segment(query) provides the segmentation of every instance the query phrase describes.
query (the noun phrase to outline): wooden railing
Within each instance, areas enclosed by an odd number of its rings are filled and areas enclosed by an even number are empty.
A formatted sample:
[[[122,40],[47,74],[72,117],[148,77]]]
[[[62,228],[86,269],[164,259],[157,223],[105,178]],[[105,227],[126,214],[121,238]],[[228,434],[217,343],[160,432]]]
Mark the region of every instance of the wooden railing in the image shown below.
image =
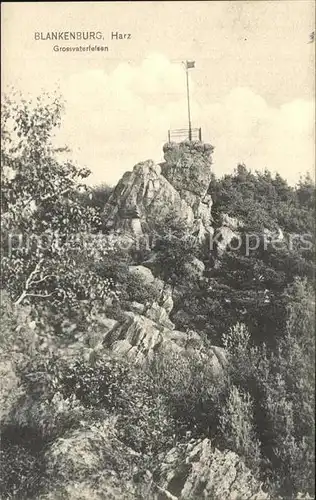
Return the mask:
[[[169,130],[168,133],[168,142],[180,142],[186,140],[197,140],[201,141],[202,139],[202,135],[201,128],[194,128],[190,129],[181,129]]]

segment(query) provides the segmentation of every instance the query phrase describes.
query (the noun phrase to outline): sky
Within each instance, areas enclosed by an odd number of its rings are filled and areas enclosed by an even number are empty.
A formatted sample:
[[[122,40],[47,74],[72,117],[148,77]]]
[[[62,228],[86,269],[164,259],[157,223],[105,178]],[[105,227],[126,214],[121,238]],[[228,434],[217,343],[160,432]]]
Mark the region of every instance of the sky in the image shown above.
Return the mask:
[[[2,12],[2,88],[4,92],[12,84],[26,96],[36,97],[41,92],[59,90],[66,102],[65,114],[56,140],[70,147],[72,158],[82,166],[86,166],[92,171],[89,184],[107,183],[114,185],[126,170],[131,170],[136,163],[150,158],[159,163],[163,158],[162,147],[167,140],[168,130],[187,127],[186,82],[182,60],[195,60],[195,68],[189,72],[192,122],[193,127],[201,127],[203,140],[214,145],[213,170],[217,176],[232,172],[240,161],[253,170],[268,169],[274,173],[278,172],[292,184],[308,171],[314,177],[315,163],[315,43],[310,43],[310,33],[314,31],[315,2],[307,0],[241,1],[172,2],[51,2],[2,3]],[[91,42],[74,40],[68,41],[36,40],[34,32],[46,34],[53,31],[101,31],[103,39]],[[108,46],[108,52],[55,52],[54,46],[85,46],[90,44]],[[130,39],[111,40],[111,32],[131,34]]]

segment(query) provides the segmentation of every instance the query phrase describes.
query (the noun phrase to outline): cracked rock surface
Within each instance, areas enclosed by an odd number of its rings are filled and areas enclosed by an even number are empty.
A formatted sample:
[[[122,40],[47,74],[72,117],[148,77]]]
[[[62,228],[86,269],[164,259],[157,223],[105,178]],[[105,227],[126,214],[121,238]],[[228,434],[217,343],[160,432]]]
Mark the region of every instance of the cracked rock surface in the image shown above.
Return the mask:
[[[160,483],[162,488],[176,499],[183,500],[269,500],[269,495],[262,490],[262,486],[253,476],[251,472],[236,453],[227,450],[223,451],[213,448],[209,439],[194,441],[184,446],[179,446],[172,449],[167,453],[161,466],[161,478]],[[156,495],[156,500],[164,500],[169,497],[160,492]]]

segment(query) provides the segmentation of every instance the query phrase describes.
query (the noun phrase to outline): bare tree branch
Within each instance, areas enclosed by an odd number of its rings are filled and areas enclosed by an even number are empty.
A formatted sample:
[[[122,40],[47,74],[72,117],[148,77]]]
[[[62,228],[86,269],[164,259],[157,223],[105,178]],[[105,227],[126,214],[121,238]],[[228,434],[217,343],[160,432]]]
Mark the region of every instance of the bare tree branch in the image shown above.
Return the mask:
[[[32,285],[37,284],[39,284],[45,281],[46,279],[54,277],[56,275],[51,274],[47,274],[49,275],[46,275],[42,278],[38,280],[32,281]]]
[[[50,297],[56,293],[57,292],[56,290],[48,294],[44,294],[28,293],[24,296],[26,297],[35,297],[46,298]]]
[[[48,294],[41,294],[31,293],[33,292],[28,293],[24,290],[20,297],[19,297],[17,301],[15,301],[15,305],[21,304],[22,301],[27,297],[47,298],[48,298],[52,296],[56,293],[57,293],[57,289],[52,292]]]
[[[25,288],[25,290],[28,290],[31,284],[33,276],[34,277],[39,272],[41,264],[43,261],[43,259],[40,259],[36,265],[34,270],[32,271],[26,281]]]
[[[24,290],[20,296],[15,302],[16,305],[21,303],[24,299],[24,298],[30,294],[28,292],[33,283],[34,283],[33,278],[39,273],[41,265],[44,259],[40,259],[35,266],[34,270],[31,272],[26,281]]]

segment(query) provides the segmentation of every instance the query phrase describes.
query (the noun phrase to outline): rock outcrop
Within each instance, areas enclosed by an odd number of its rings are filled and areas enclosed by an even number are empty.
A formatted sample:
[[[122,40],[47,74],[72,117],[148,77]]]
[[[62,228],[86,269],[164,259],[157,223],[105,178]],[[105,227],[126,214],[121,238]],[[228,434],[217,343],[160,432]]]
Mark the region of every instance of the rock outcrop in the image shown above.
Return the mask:
[[[47,466],[48,476],[54,478],[49,493],[41,495],[40,500],[53,500],[61,498],[72,500],[90,500],[113,499],[132,500],[136,498],[134,485],[128,480],[122,481],[121,470],[131,470],[137,454],[125,445],[116,437],[115,419],[89,424],[82,421],[81,428],[69,432],[61,438],[56,439],[48,449],[45,457]]]
[[[228,361],[224,349],[214,346],[208,346],[206,347],[201,337],[194,331],[182,332],[174,329],[174,325],[171,322],[165,309],[155,304],[141,314],[131,311],[125,312],[125,321],[116,321],[110,324],[110,329],[108,322],[100,318],[99,324],[102,333],[102,325],[106,325],[103,331],[98,342],[94,344],[90,351],[90,356],[94,356],[94,354],[105,350],[110,352],[116,356],[131,360],[135,364],[141,365],[151,360],[158,354],[177,354],[185,356],[192,354],[196,354],[207,363],[209,363],[214,376],[222,376]]]
[[[231,217],[227,214],[223,214],[221,227],[218,228],[214,233],[214,241],[216,242],[218,255],[221,256],[226,250],[228,245],[232,244],[233,240],[239,237],[239,231],[243,226],[242,222],[237,219],[238,218]],[[238,242],[235,247],[233,246],[234,249],[238,246]]]
[[[227,358],[223,348],[206,346],[199,334],[194,331],[183,332],[176,330],[169,316],[173,308],[172,287],[154,276],[151,270],[141,265],[136,266],[130,266],[129,271],[132,275],[138,276],[142,280],[144,285],[154,285],[154,289],[158,292],[156,300],[148,301],[144,304],[132,300],[127,306],[122,319],[118,321],[99,315],[94,318],[98,326],[96,330],[99,335],[86,336],[86,342],[90,348],[86,352],[88,357],[93,356],[106,350],[117,356],[126,358],[139,365],[153,359],[157,353],[176,353],[185,355],[189,353],[196,353],[211,364],[214,375],[221,375],[227,364]],[[198,272],[202,272],[202,268],[198,268]]]
[[[205,238],[207,233],[213,233],[211,212],[212,202],[211,196],[207,192],[211,177],[211,156],[213,149],[210,145],[197,141],[186,141],[179,144],[169,143],[164,146],[164,153],[165,161],[160,165],[155,164],[151,159],[135,165],[132,172],[126,172],[118,183],[110,197],[104,209],[103,216],[105,227],[139,236],[150,231],[151,226],[157,221],[162,220],[171,213],[176,217],[183,221],[196,237],[201,241]]]
[[[199,141],[185,141],[179,144],[175,143],[166,143],[163,148],[165,162],[161,164],[162,173],[166,178],[180,194],[181,198],[185,200],[192,209],[195,217],[195,231],[201,241],[204,239],[207,232],[212,232],[212,223],[211,213],[212,201],[211,196],[207,193],[211,178],[212,153],[214,148],[209,144],[205,144]]]
[[[207,192],[211,178],[211,167],[212,161],[211,156],[214,148],[210,144],[205,144],[199,141],[185,141],[181,143],[166,143],[163,148],[165,162],[161,165],[162,169],[162,173],[181,195],[185,198],[187,192],[191,195],[195,195],[202,198]],[[188,195],[188,202],[195,202],[193,197]]]
[[[161,167],[157,165],[151,160],[148,160],[135,165],[132,172],[126,172],[115,188],[105,207],[103,216],[107,227],[111,227],[115,230],[129,231],[135,234],[141,234],[146,231],[151,221],[155,221],[165,217],[171,210],[175,211],[177,215],[189,225],[193,223],[194,215],[191,208],[175,189],[161,173]]]
[[[194,441],[183,446],[179,445],[168,452],[163,459],[161,467],[161,476],[155,500],[165,500],[172,498],[176,500],[242,500],[246,499],[253,500],[269,500],[269,495],[262,490],[261,484],[257,481],[238,455],[228,450],[222,451],[213,448],[209,439],[205,439],[201,441]]]
[[[48,486],[49,492],[41,494],[39,500],[53,500],[58,497],[73,500],[91,500],[113,499],[132,500],[138,498],[154,500],[270,500],[269,495],[263,491],[261,483],[257,481],[238,455],[228,450],[220,451],[212,446],[209,439],[193,440],[188,443],[174,447],[160,455],[159,479],[153,480],[152,471],[147,470],[141,484],[133,482],[132,477],[138,469],[138,454],[124,444],[117,438],[116,423],[114,419],[110,419],[88,424],[82,421],[80,429],[70,431],[61,438],[56,439],[52,445],[48,447],[45,457],[48,476],[55,479]]]

